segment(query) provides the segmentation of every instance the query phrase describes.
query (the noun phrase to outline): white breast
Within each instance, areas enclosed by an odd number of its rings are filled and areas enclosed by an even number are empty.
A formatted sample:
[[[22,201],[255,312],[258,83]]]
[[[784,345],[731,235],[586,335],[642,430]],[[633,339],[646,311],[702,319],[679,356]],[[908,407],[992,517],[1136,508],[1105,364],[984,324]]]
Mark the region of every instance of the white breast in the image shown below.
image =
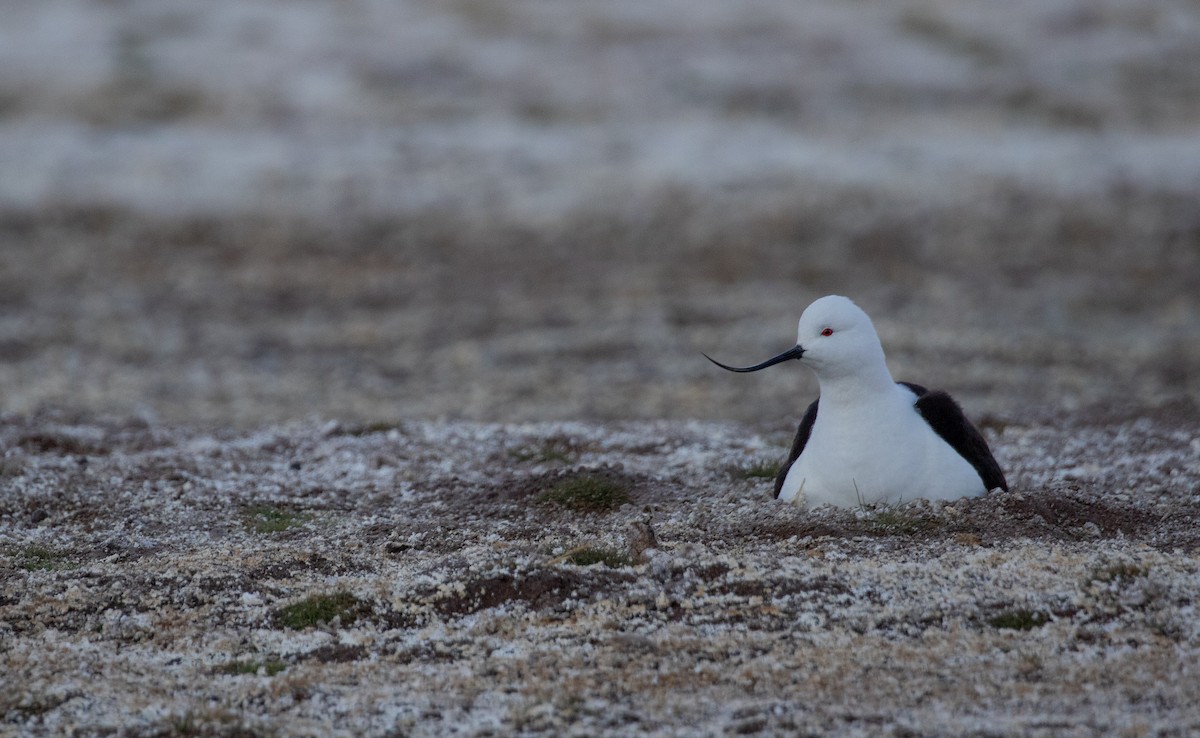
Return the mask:
[[[896,385],[896,391],[850,403],[821,402],[811,436],[803,452],[790,469],[779,497],[812,507],[824,504],[843,506],[882,503],[896,503],[919,498],[943,500],[983,494],[986,490],[976,470],[930,428],[913,406],[915,395],[901,385]]]

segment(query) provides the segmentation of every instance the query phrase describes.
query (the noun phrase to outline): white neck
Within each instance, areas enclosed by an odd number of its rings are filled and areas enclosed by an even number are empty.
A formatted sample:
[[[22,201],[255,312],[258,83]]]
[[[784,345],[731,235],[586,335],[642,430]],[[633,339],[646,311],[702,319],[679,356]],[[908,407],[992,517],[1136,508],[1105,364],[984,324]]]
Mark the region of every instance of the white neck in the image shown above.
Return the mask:
[[[880,362],[857,367],[853,373],[824,376],[818,373],[822,406],[828,406],[825,402],[828,398],[829,404],[848,405],[871,402],[882,394],[895,392],[896,384],[884,362]]]

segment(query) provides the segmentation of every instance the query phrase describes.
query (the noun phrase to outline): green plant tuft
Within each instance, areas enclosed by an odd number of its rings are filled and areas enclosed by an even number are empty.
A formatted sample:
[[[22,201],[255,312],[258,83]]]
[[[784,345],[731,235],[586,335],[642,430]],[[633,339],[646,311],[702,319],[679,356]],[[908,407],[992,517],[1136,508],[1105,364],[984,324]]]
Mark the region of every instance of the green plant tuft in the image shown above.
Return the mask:
[[[298,602],[279,608],[274,615],[274,621],[277,627],[299,630],[328,623],[338,619],[342,626],[348,626],[357,620],[358,616],[368,609],[368,604],[348,592],[340,591],[332,594],[310,596]]]
[[[23,569],[29,571],[60,571],[74,568],[78,565],[72,560],[69,552],[51,548],[36,543],[25,547],[19,551],[17,555],[18,565]]]
[[[738,466],[731,467],[731,473],[735,478],[748,479],[774,479],[778,473],[781,465],[777,462],[768,458],[757,458]]]
[[[923,517],[900,511],[885,509],[874,512],[864,520],[871,531],[887,535],[896,535],[913,536],[928,532],[937,527],[938,522],[930,518]]]
[[[290,511],[266,505],[254,505],[243,510],[243,522],[248,529],[255,533],[264,534],[279,533],[290,529],[302,527],[313,518],[310,514]]]
[[[1043,613],[1026,609],[1018,609],[1004,612],[989,619],[989,624],[999,629],[1028,630],[1039,627],[1049,621],[1049,616]]]
[[[609,568],[622,568],[632,566],[634,563],[630,557],[625,554],[611,549],[580,547],[565,554],[562,560],[568,563],[578,566],[591,566],[597,564],[603,564]]]
[[[552,503],[578,511],[606,512],[613,510],[630,501],[629,491],[623,484],[597,476],[580,476],[563,480],[539,497],[539,501]]]

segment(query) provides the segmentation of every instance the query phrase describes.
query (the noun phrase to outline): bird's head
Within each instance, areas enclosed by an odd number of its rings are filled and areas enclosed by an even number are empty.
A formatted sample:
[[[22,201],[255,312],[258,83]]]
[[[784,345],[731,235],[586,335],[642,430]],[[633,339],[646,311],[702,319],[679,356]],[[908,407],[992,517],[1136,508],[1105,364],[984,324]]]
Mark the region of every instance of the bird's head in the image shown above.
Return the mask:
[[[791,359],[797,359],[814,370],[820,379],[834,379],[867,371],[873,372],[882,366],[886,372],[882,347],[870,317],[848,298],[834,295],[823,297],[813,302],[803,313],[798,324],[797,346],[762,363],[748,367],[732,367],[709,359],[726,370],[738,372],[757,371]]]

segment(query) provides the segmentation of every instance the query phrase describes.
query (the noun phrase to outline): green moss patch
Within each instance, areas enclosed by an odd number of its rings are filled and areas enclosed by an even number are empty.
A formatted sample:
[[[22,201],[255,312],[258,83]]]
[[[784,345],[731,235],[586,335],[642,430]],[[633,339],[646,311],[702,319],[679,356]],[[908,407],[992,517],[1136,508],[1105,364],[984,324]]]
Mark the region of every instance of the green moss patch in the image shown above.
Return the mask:
[[[267,505],[254,505],[244,509],[242,513],[243,521],[247,529],[259,534],[272,534],[302,527],[312,520],[312,514],[278,508]]]
[[[560,560],[577,566],[590,566],[598,564],[602,564],[609,568],[622,568],[631,566],[635,563],[628,555],[612,549],[587,547],[579,547],[563,555]]]
[[[631,500],[628,486],[622,482],[599,476],[585,475],[565,479],[557,483],[550,489],[539,496],[539,501],[554,504],[577,511],[604,512],[612,511]]]
[[[348,592],[341,591],[330,594],[314,595],[276,610],[273,619],[276,627],[299,630],[330,623],[336,620],[343,626],[347,626],[356,621],[358,617],[369,611],[369,605]]]
[[[936,520],[902,511],[883,509],[875,512],[868,516],[864,521],[871,532],[885,535],[914,536],[933,531],[940,523]]]
[[[22,547],[16,554],[17,564],[20,568],[29,571],[60,571],[74,568],[78,566],[69,552],[37,544]]]

